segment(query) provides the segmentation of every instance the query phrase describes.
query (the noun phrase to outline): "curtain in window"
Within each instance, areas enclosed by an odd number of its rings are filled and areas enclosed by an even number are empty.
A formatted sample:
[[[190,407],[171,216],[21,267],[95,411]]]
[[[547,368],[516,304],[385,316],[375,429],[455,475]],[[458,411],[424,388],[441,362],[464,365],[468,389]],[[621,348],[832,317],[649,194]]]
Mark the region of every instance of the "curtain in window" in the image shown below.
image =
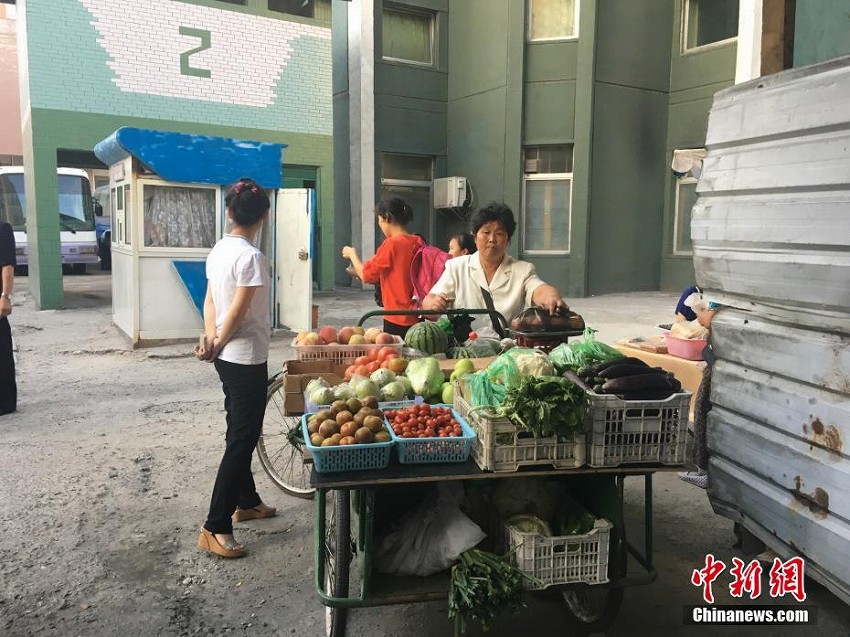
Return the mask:
[[[552,251],[569,252],[569,221],[571,182],[565,179],[557,180],[526,180],[525,187],[524,228],[524,250],[529,251]]]
[[[575,36],[575,0],[529,0],[530,40],[561,38]]]
[[[383,13],[382,28],[382,54],[384,58],[391,58],[428,64],[432,64],[431,45],[431,16],[422,14],[416,14],[385,9]]]
[[[145,185],[144,190],[144,245],[151,247],[208,248],[213,246],[215,239],[215,191],[210,189],[153,186]]]

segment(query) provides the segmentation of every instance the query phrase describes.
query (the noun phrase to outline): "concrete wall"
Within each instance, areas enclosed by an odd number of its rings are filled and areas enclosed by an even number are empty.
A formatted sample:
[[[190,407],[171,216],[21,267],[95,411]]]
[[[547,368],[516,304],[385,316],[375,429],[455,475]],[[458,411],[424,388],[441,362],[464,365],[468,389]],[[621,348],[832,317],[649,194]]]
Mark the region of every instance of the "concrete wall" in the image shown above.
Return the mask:
[[[672,26],[673,0],[644,3],[625,3],[614,0],[599,0],[597,14],[590,211],[589,216],[589,249],[587,261],[587,294],[624,291],[657,289],[662,230],[664,158],[670,76],[669,36]]]
[[[669,167],[674,149],[681,148],[702,148],[705,144],[708,116],[712,97],[718,91],[734,84],[737,49],[735,41],[701,48],[682,54],[680,41],[681,25],[681,5],[683,0],[677,0],[673,18],[668,131],[667,135],[664,178],[665,184],[664,210],[660,276],[660,288],[664,290],[678,290],[694,284],[693,257],[686,255],[673,255],[673,240],[675,189],[675,177]]]
[[[29,104],[24,115],[24,153],[27,157],[27,188],[37,196],[29,198],[28,224],[31,261],[31,287],[40,307],[58,307],[62,301],[61,266],[58,257],[58,219],[54,213],[56,197],[55,170],[57,149],[88,149],[117,128],[125,125],[286,143],[285,162],[317,169],[321,218],[320,286],[332,286],[333,228],[332,120],[330,28],[315,21],[267,11],[264,2],[250,0],[245,6],[227,5],[206,0],[161,3],[156,0],[137,0],[128,22],[120,4],[106,0],[24,0],[18,3],[20,33],[26,34],[22,54],[27,72],[21,73],[24,102]]]

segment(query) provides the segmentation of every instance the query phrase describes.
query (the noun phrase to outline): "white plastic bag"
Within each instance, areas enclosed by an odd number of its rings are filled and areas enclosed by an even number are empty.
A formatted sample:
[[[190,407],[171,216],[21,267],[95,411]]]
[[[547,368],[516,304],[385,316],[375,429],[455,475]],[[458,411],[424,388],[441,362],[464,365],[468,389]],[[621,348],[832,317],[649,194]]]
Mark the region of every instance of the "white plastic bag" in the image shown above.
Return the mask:
[[[398,526],[378,541],[373,564],[378,571],[395,575],[427,576],[447,569],[459,558],[460,554],[476,546],[486,535],[476,524],[461,511],[460,504],[463,498],[463,488],[458,482],[439,483],[436,493],[430,495],[417,507],[403,518]]]

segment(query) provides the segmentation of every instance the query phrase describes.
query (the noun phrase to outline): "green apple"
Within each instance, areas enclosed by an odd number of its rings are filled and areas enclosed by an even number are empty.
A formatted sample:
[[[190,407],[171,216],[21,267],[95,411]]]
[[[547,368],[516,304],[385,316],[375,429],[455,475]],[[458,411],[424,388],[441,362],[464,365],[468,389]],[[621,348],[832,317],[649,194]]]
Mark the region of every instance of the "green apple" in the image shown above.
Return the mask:
[[[459,361],[454,365],[454,372],[459,376],[467,373],[471,373],[475,371],[475,366],[472,359],[467,358],[457,360]]]
[[[454,385],[451,383],[444,383],[442,390],[441,397],[444,404],[452,405],[454,402]]]

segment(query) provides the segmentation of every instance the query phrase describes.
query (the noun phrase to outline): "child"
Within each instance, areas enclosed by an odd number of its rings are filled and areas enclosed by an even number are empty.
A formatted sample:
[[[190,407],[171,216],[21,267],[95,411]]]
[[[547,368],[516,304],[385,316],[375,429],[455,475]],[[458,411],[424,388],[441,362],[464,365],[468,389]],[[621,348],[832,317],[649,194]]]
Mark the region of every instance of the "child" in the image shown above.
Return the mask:
[[[366,283],[380,283],[382,306],[388,310],[399,309],[414,309],[413,290],[410,274],[410,269],[414,254],[425,244],[421,238],[407,232],[406,227],[413,218],[413,209],[399,197],[388,197],[381,201],[376,209],[377,222],[386,239],[379,247],[375,255],[364,263],[360,260],[355,248],[348,246],[342,248],[342,257],[350,259],[354,273]],[[417,316],[393,315],[385,315],[383,327],[385,332],[404,337],[409,327],[420,320]]]
[[[198,548],[226,558],[237,558],[246,555],[245,546],[235,540],[231,522],[273,517],[276,509],[264,504],[257,493],[251,471],[251,458],[261,433],[266,402],[267,362],[270,337],[268,275],[264,256],[252,241],[268,215],[270,203],[265,191],[253,180],[242,177],[229,191],[225,199],[231,229],[214,247],[206,259],[208,285],[204,309],[204,342],[195,349],[198,358],[214,364],[222,383],[226,416],[226,445],[216,478],[206,522],[200,530]]]
[[[473,235],[469,233],[454,234],[450,239],[448,251],[452,258],[476,253],[477,249]]]

